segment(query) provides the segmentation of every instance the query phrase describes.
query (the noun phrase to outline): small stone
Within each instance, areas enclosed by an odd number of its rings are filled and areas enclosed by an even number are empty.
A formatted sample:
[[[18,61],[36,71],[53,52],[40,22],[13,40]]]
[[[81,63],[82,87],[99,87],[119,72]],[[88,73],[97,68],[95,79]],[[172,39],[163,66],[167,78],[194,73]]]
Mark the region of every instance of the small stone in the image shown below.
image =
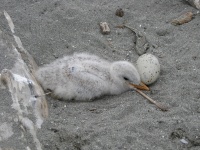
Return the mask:
[[[115,15],[121,17],[125,16],[124,15],[124,10],[123,12],[122,8],[118,8],[120,9],[117,9]]]
[[[180,142],[182,142],[184,144],[188,144],[188,141],[184,140],[186,139],[181,139]]]
[[[157,30],[156,33],[158,36],[165,36],[169,34],[169,31],[164,29],[159,29],[161,30]]]
[[[105,34],[109,34],[110,33],[110,29],[107,22],[100,22],[100,28],[102,33]]]
[[[197,108],[197,113],[200,113],[200,107]]]

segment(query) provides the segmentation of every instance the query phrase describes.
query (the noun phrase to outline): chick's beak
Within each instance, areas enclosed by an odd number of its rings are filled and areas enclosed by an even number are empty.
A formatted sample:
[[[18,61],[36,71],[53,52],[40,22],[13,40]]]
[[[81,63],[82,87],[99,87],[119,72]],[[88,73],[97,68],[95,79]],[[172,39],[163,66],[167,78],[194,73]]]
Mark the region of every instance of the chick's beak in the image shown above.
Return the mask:
[[[134,84],[130,83],[128,84],[135,88],[139,89],[140,90],[144,90],[149,91],[150,90],[145,84],[141,82],[139,85]]]

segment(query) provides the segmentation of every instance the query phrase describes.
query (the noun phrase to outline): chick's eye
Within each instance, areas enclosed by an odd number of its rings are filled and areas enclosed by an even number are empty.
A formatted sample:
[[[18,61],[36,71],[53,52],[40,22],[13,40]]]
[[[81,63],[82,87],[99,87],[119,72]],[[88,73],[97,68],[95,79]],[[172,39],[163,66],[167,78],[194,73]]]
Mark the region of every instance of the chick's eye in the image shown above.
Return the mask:
[[[124,79],[124,80],[128,81],[129,79],[127,77],[123,77]]]

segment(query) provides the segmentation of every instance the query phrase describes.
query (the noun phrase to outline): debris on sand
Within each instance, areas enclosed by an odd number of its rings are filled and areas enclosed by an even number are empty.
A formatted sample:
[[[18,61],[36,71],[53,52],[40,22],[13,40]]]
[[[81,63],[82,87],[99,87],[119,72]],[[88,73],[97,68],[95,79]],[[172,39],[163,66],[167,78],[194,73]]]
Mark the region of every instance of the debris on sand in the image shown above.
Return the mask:
[[[200,9],[200,0],[185,0],[192,5],[194,7],[198,9]]]
[[[119,17],[123,17],[124,15],[124,10],[123,12],[122,8],[118,8],[120,9],[117,9],[115,15]]]
[[[110,33],[110,29],[107,22],[100,22],[100,28],[102,33],[105,34],[109,34]]]
[[[189,22],[193,19],[194,15],[192,12],[188,12],[184,14],[175,19],[172,20],[171,23],[172,24],[176,26],[177,25],[181,25]]]

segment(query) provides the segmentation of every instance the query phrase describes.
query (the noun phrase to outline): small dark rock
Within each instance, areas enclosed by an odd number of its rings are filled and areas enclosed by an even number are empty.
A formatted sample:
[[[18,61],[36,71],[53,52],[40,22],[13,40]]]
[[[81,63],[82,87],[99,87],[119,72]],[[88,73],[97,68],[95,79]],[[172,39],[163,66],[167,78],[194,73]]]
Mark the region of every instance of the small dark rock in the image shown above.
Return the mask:
[[[156,33],[158,36],[165,36],[169,34],[169,31],[165,29],[159,29],[161,30],[157,30]]]
[[[192,59],[195,60],[197,59],[197,56],[193,56]]]
[[[122,8],[118,8],[120,9],[117,9],[115,15],[121,17],[125,16],[124,15],[124,10],[123,12]]]
[[[196,111],[198,112],[196,113],[200,113],[200,107],[198,107]]]
[[[51,128],[48,130],[54,131],[52,132],[57,133],[59,130],[55,128]]]
[[[166,123],[164,121],[160,120],[156,122],[160,123],[158,124]]]
[[[185,130],[181,129],[183,128],[179,128],[177,129],[171,133],[170,137],[173,139],[178,138],[180,139],[186,136],[186,134]]]
[[[200,146],[200,138],[196,138],[198,139],[190,140],[193,146]]]

